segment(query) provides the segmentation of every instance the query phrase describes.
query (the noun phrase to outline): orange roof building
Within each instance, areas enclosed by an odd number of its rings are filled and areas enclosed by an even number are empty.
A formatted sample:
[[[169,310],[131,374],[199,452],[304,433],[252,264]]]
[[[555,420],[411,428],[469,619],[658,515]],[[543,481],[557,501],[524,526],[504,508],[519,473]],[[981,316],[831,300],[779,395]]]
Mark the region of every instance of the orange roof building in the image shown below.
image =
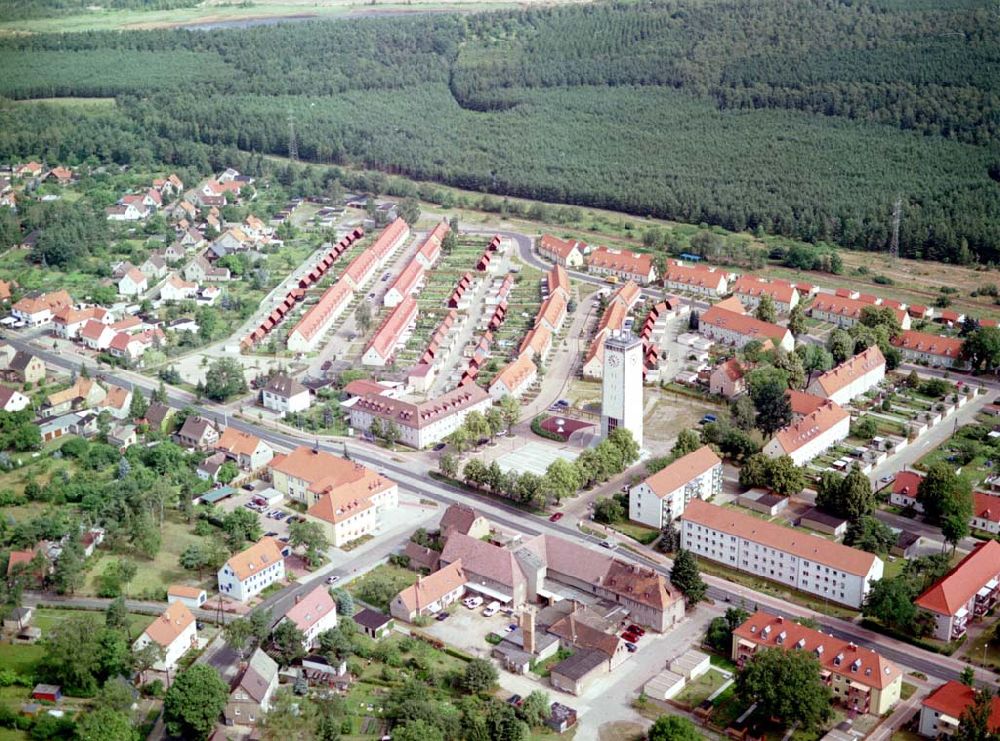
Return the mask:
[[[428,576],[418,577],[416,583],[401,591],[390,603],[390,613],[394,618],[409,622],[420,616],[433,615],[461,598],[465,591],[467,578],[460,558]]]
[[[414,260],[408,264],[392,283],[383,298],[383,306],[391,308],[397,306],[406,298],[415,293],[424,276],[424,269],[419,261]]]
[[[865,307],[877,305],[873,296],[874,301],[867,301],[847,296],[818,294],[810,307],[810,314],[813,318],[832,323],[844,328],[849,328],[860,321],[862,311]],[[910,316],[905,310],[890,307],[900,323],[900,327],[904,330],[910,329]]]
[[[820,665],[822,680],[832,688],[834,698],[849,709],[862,714],[870,713],[879,716],[891,710],[901,698],[902,671],[875,651],[812,629],[786,618],[758,611],[733,631],[732,658],[740,668],[751,661],[757,652],[767,649],[795,650],[809,653],[816,657]]]
[[[431,269],[440,257],[443,241],[445,237],[450,231],[450,226],[446,220],[441,220],[428,235],[419,247],[415,255],[414,260],[425,270]]]
[[[54,292],[25,296],[11,306],[12,314],[15,318],[25,322],[28,326],[34,326],[50,322],[55,314],[61,309],[72,306],[72,299],[65,290],[59,290]]]
[[[935,621],[934,637],[946,641],[956,640],[965,635],[967,624],[972,617],[982,616],[992,608],[1000,597],[1000,542],[989,540],[980,544],[949,572],[917,598],[915,605],[931,614]]]
[[[134,643],[134,649],[138,650],[149,644],[154,644],[162,650],[161,658],[151,667],[159,671],[170,671],[174,669],[181,657],[197,643],[197,629],[195,617],[184,601],[172,601],[163,613],[152,622]]]
[[[342,278],[326,289],[317,303],[308,309],[287,337],[287,348],[294,352],[310,352],[318,346],[320,340],[352,300],[355,293],[350,283]]]
[[[585,259],[587,271],[594,274],[615,276],[623,280],[630,280],[645,286],[655,280],[656,274],[652,261],[652,256],[648,254],[610,248],[601,246],[592,251]]]
[[[877,345],[873,345],[816,378],[807,388],[808,392],[817,396],[829,399],[839,404],[844,405],[881,383],[885,376],[886,364],[885,358]]]
[[[271,461],[274,455],[273,449],[265,442],[255,435],[238,430],[232,427],[227,427],[222,433],[215,445],[215,449],[235,461],[240,468],[246,471],[256,471],[261,469]]]
[[[882,577],[884,564],[881,559],[872,554],[812,535],[804,530],[784,527],[734,510],[707,503],[699,499],[691,499],[684,512],[681,532],[682,546],[697,555],[738,570],[757,575],[810,594],[858,609],[863,603],[872,583]]]
[[[976,689],[960,682],[950,680],[929,694],[922,702],[918,726],[919,733],[926,738],[948,738],[954,734],[966,709],[974,703],[976,696]],[[1000,697],[992,697],[987,728],[991,734],[1000,733]]]
[[[565,240],[549,235],[542,235],[537,243],[537,250],[542,257],[551,261],[560,266],[571,268],[579,268],[584,265],[586,248],[585,244],[576,240]]]
[[[785,327],[760,320],[745,313],[738,299],[734,297],[714,305],[700,316],[698,329],[699,333],[711,340],[729,345],[736,348],[741,348],[751,341],[766,343],[769,339],[775,346],[791,351],[794,347],[794,339],[790,331]],[[736,311],[731,309],[737,305],[740,309]]]
[[[722,491],[723,470],[722,462],[709,445],[705,445],[697,450],[682,456],[629,490],[629,519],[660,529],[669,521],[681,516],[688,502],[697,497],[706,501]]]
[[[963,340],[951,337],[946,337],[924,332],[911,330],[903,332],[891,342],[894,346],[900,350],[905,361],[926,364],[933,367],[942,367],[947,368],[962,367],[965,363],[961,356]]]
[[[363,365],[382,367],[389,364],[397,347],[405,340],[406,333],[410,330],[418,315],[418,306],[416,301],[412,296],[406,295],[396,307],[391,310],[375,333],[363,352],[361,361]]]
[[[546,285],[550,296],[560,292],[565,300],[569,300],[571,291],[571,285],[568,273],[562,265],[556,265],[546,273]]]
[[[489,389],[490,396],[496,401],[508,395],[518,398],[533,384],[537,377],[537,367],[530,357],[523,354],[503,368],[496,376],[490,384]]]
[[[243,602],[247,601],[270,585],[283,580],[285,576],[284,557],[281,544],[272,538],[265,537],[243,551],[231,557],[219,570],[217,575],[220,594]]]
[[[741,301],[748,310],[755,310],[759,304],[763,296],[770,296],[778,313],[787,314],[798,305],[800,299],[799,292],[795,285],[781,279],[766,280],[757,276],[749,275],[742,275],[733,284],[730,289]]]
[[[700,264],[687,265],[674,260],[668,262],[667,271],[664,277],[664,285],[667,290],[692,293],[709,297],[718,297],[724,295],[728,289],[728,281],[726,273],[715,268]]]
[[[764,454],[772,458],[788,455],[798,465],[803,465],[808,462],[848,436],[850,424],[850,414],[834,402],[828,400],[814,411],[794,421],[788,426],[778,431],[763,449]]]

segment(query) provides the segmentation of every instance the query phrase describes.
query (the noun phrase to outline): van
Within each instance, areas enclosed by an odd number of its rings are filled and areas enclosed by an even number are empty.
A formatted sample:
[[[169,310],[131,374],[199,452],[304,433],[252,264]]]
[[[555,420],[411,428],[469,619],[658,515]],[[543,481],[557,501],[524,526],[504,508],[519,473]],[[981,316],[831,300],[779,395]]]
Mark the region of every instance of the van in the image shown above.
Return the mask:
[[[501,607],[501,602],[494,600],[484,609],[483,615],[486,617],[491,617],[497,614]]]

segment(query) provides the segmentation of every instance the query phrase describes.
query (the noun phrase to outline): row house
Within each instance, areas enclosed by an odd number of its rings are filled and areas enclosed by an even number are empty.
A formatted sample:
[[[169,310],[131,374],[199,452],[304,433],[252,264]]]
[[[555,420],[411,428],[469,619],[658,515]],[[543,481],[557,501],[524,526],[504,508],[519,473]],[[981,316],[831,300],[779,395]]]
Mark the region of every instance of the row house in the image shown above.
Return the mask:
[[[800,296],[796,286],[787,281],[776,279],[768,280],[752,275],[742,275],[731,285],[731,291],[749,311],[753,311],[758,307],[763,296],[769,296],[772,300],[778,314],[788,315],[800,302]]]
[[[391,310],[366,347],[362,355],[361,361],[363,365],[381,367],[390,364],[397,347],[404,343],[408,335],[412,330],[418,316],[418,304],[412,296],[406,296],[396,307]]]
[[[50,323],[58,312],[63,309],[72,307],[72,299],[64,289],[48,293],[33,293],[23,297],[12,305],[11,313],[14,318],[23,322],[28,326],[38,326]]]
[[[565,240],[549,235],[542,235],[536,244],[539,255],[565,268],[580,268],[584,265],[586,250],[586,245],[576,240]]]
[[[957,338],[945,337],[924,332],[909,330],[903,332],[892,341],[893,346],[900,350],[904,360],[911,363],[917,363],[933,367],[948,368],[962,367],[966,364],[962,357],[963,340]]]
[[[588,272],[593,274],[614,276],[624,281],[633,281],[640,285],[647,285],[656,279],[656,274],[651,255],[642,253],[637,253],[627,250],[609,248],[601,246],[595,249],[587,255],[585,261]]]
[[[321,339],[353,299],[354,293],[350,283],[344,279],[340,279],[324,291],[318,302],[307,310],[289,334],[286,341],[287,347],[290,351],[302,353],[310,352],[317,347]]]
[[[609,299],[590,344],[582,368],[584,378],[599,379],[603,378],[604,352],[604,345],[607,338],[622,331],[628,315],[640,298],[641,292],[637,284],[632,281],[628,281],[617,290]]]
[[[886,366],[885,358],[876,344],[817,377],[806,390],[813,395],[832,400],[838,404],[844,405],[881,383],[885,376]]]
[[[681,546],[696,555],[822,598],[858,609],[862,606],[873,582],[882,578],[884,565],[881,559],[872,554],[812,535],[803,530],[787,528],[734,510],[710,504],[699,499],[692,499],[684,510],[681,532]]]
[[[752,341],[757,341],[790,351],[794,349],[794,338],[790,331],[785,327],[760,320],[747,314],[738,299],[732,298],[711,306],[699,319],[698,332],[709,339],[740,349]]]
[[[867,307],[880,305],[877,300],[869,301],[847,296],[823,294],[815,298],[810,308],[810,315],[818,320],[835,324],[842,328],[849,328],[860,322],[862,311]],[[911,322],[910,315],[901,308],[890,307],[900,324],[901,329],[909,330]]]
[[[491,382],[489,388],[489,393],[495,402],[508,395],[518,398],[529,388],[533,385],[537,377],[537,365],[526,355],[521,355],[502,369]]]
[[[719,298],[728,292],[728,275],[723,271],[710,267],[698,264],[686,265],[675,260],[670,260],[667,266],[667,271],[664,277],[664,286],[666,290],[693,293],[712,298]]]
[[[771,458],[777,458],[783,455],[788,455],[796,465],[804,465],[830,448],[848,437],[850,430],[850,414],[834,402],[827,400],[814,411],[799,418],[786,427],[779,430],[763,449],[763,453]]]

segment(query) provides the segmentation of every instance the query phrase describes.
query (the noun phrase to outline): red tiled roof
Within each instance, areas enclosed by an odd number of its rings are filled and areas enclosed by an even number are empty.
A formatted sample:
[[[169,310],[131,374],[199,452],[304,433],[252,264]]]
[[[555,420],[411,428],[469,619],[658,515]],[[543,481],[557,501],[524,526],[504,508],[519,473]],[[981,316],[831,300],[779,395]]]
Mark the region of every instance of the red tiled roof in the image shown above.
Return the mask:
[[[1000,524],[1000,497],[995,496],[982,492],[977,491],[973,493],[974,501],[973,516],[977,518]]]
[[[723,373],[732,381],[740,380],[745,375],[742,367],[738,360],[734,358],[730,358],[715,368]]]
[[[261,440],[255,435],[237,430],[231,427],[227,427],[223,432],[216,444],[216,448],[230,453],[236,455],[245,455],[249,456],[253,454],[261,444]]]
[[[365,349],[366,354],[369,349],[374,349],[382,359],[387,359],[390,355],[405,330],[418,314],[418,306],[415,299],[411,296],[406,296],[403,301],[391,310]]]
[[[874,302],[851,298],[844,296],[832,296],[826,294],[815,297],[810,311],[818,311],[859,320],[863,308],[874,305]],[[889,307],[900,322],[907,313],[900,309]]]
[[[685,485],[693,479],[705,473],[721,463],[721,459],[717,456],[710,446],[705,445],[698,449],[681,457],[651,476],[645,479],[644,483],[651,489],[656,496],[661,498],[675,491]]]
[[[395,290],[401,297],[408,297],[414,288],[424,275],[424,269],[420,263],[414,260],[408,264],[392,283],[389,290]]]
[[[1000,574],[1000,542],[989,540],[979,545],[947,574],[918,597],[915,604],[932,612],[944,615],[954,615],[985,585]]]
[[[717,290],[721,282],[725,280],[725,273],[710,267],[698,264],[694,265],[687,265],[681,264],[676,261],[670,261],[668,265],[667,272],[664,278],[665,282],[672,283],[678,283],[688,286],[710,287]]]
[[[280,544],[272,538],[265,537],[256,543],[250,546],[243,551],[231,557],[226,563],[232,570],[241,583],[255,573],[283,559],[281,552]]]
[[[875,555],[831,541],[808,534],[804,531],[788,528],[730,509],[714,505],[694,497],[686,506],[682,518],[717,531],[743,538],[825,566],[830,566],[851,574],[865,576],[869,573],[876,559]]]
[[[169,647],[195,620],[194,616],[185,604],[181,601],[177,601],[170,604],[163,613],[152,622],[143,633],[153,642],[165,648]]]
[[[804,626],[789,619],[758,611],[733,631],[733,635],[742,640],[751,642],[765,648],[783,648],[787,650],[799,650],[810,653],[817,657],[823,669],[863,685],[882,690],[901,676],[901,669],[874,651]]]
[[[775,438],[785,453],[791,453],[832,428],[843,420],[849,418],[849,413],[834,402],[828,400],[815,410],[777,432]]]
[[[652,269],[652,255],[623,250],[613,249],[601,246],[596,249],[587,256],[586,262],[589,267],[594,267],[608,270],[624,272],[632,275],[645,277],[649,275]]]
[[[453,389],[439,396],[417,404],[383,396],[370,394],[361,397],[353,409],[361,410],[383,419],[391,419],[401,426],[419,429],[443,417],[460,411],[477,404],[489,398],[487,392],[475,384],[465,387]]]
[[[824,398],[800,390],[788,389],[785,393],[791,404],[793,414],[798,415],[807,415],[813,413],[825,402]]]
[[[771,296],[774,301],[786,304],[790,304],[797,290],[792,284],[782,280],[767,281],[757,276],[749,275],[741,275],[731,288],[733,294],[755,297],[766,295]]]
[[[329,316],[353,298],[353,290],[346,280],[341,279],[329,287],[322,295],[317,304],[313,305],[302,317],[293,329],[291,333],[297,333],[307,340],[311,339],[320,329]]]
[[[496,384],[503,383],[510,392],[517,392],[523,384],[537,373],[537,368],[534,362],[526,355],[520,355],[517,359],[510,363],[501,370],[493,380],[490,385],[491,390]]]
[[[893,484],[893,494],[916,498],[919,486],[924,477],[912,471],[901,471],[896,474]]]
[[[881,366],[885,367],[885,359],[877,345],[873,345],[860,353],[855,355],[839,365],[819,376],[816,381],[828,397]]]
[[[756,338],[761,340],[770,339],[776,344],[780,344],[789,331],[787,328],[760,320],[752,316],[735,312],[715,304],[700,317],[700,325],[707,325],[723,330],[734,332],[742,336]]]
[[[285,613],[285,617],[305,633],[328,614],[336,611],[336,605],[325,585],[319,585],[295,604]]]
[[[409,612],[417,612],[436,602],[468,581],[467,577],[464,571],[461,559],[451,563],[426,577],[419,577],[416,583],[401,591],[397,596],[400,601]]]
[[[954,680],[950,680],[937,688],[922,701],[922,705],[956,719],[960,719],[966,708],[974,703],[976,689]],[[1000,731],[1000,697],[993,697],[991,701],[991,710],[988,725],[988,730],[993,733]]]
[[[955,359],[959,358],[963,344],[963,340],[957,338],[945,337],[923,332],[909,330],[901,333],[892,343],[895,347],[933,355]]]
[[[547,254],[554,255],[561,259],[565,260],[572,252],[574,248],[582,254],[584,247],[584,243],[574,240],[565,240],[549,235],[542,235],[539,242],[539,251]]]
[[[560,290],[564,292],[565,296],[569,296],[571,286],[569,277],[567,272],[563,266],[558,264],[549,270],[546,277],[547,285],[550,295],[554,294]],[[505,280],[511,277],[509,276]]]

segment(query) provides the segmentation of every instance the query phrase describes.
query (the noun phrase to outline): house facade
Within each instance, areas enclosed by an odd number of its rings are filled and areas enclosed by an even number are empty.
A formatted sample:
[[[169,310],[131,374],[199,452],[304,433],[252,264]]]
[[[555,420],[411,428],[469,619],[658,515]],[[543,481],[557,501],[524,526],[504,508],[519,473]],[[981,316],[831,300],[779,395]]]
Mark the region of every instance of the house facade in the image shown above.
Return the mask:
[[[398,593],[390,604],[390,614],[395,619],[411,622],[419,616],[432,616],[460,599],[465,592],[466,577],[461,560],[459,559],[426,576],[418,576],[416,583]]]
[[[723,477],[722,461],[709,446],[705,445],[699,449],[683,456],[629,490],[629,519],[660,530],[668,522],[682,515],[687,504],[692,498],[707,500],[721,492]]]
[[[261,649],[257,647],[241,672],[230,694],[224,711],[225,725],[255,726],[270,708],[274,693],[278,686],[279,677],[278,664]]]
[[[185,653],[197,644],[197,635],[196,620],[187,605],[178,601],[169,604],[165,611],[151,623],[133,644],[134,650],[138,650],[151,643],[155,644],[163,650],[162,658],[153,664],[152,668],[159,671],[172,671]]]
[[[295,379],[287,375],[279,373],[272,377],[261,392],[261,402],[264,407],[281,415],[308,410],[311,403],[309,390]]]
[[[850,415],[836,403],[828,400],[813,412],[802,417],[783,429],[779,430],[763,449],[764,454],[773,459],[787,454],[796,465],[803,465],[824,452],[834,445],[848,437],[850,430]]]
[[[918,597],[915,604],[934,619],[933,637],[943,641],[958,640],[966,634],[968,624],[973,620],[980,619],[995,606],[1000,598],[1000,542],[989,540],[980,544],[950,571]]]
[[[840,405],[844,405],[878,385],[885,377],[886,364],[885,359],[877,345],[874,345],[819,376],[808,386],[807,391],[817,396],[829,399]]]
[[[217,574],[219,593],[242,602],[245,602],[272,584],[283,580],[285,576],[284,559],[280,543],[269,537],[265,537],[240,553],[233,556],[220,568]]]
[[[585,260],[585,244],[575,240],[563,240],[551,235],[542,235],[536,244],[538,252],[542,257],[566,268],[582,268]]]
[[[757,575],[796,589],[857,609],[861,607],[874,581],[882,578],[884,564],[880,558],[869,553],[778,525],[693,498],[684,512],[681,533],[682,547],[699,556],[741,571]]]
[[[320,585],[304,596],[298,599],[295,603],[285,614],[282,620],[293,623],[304,635],[303,648],[308,651],[318,646],[318,636],[325,631],[335,628],[338,622],[336,604],[325,585]]]

